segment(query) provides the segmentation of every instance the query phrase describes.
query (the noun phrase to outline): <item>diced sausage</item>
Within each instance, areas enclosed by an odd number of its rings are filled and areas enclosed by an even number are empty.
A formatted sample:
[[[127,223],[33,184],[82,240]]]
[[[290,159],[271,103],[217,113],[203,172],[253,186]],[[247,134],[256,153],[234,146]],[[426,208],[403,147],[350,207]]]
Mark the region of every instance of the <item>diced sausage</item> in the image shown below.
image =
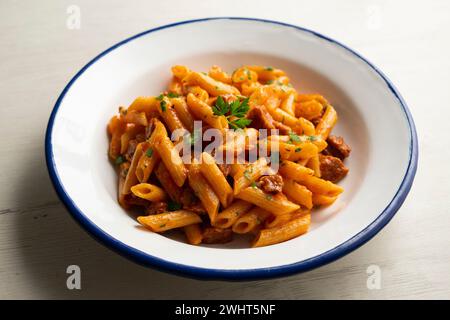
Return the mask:
[[[327,140],[328,146],[324,151],[323,153],[326,155],[331,155],[337,157],[342,160],[343,160],[349,156],[351,151],[351,148],[345,143],[343,138],[341,137],[331,135]]]
[[[146,208],[146,214],[149,215],[158,214],[162,213],[167,212],[167,203],[165,202],[151,202]]]
[[[283,184],[283,180],[281,176],[277,174],[273,175],[268,175],[260,177],[259,181],[259,185],[263,191],[267,192],[268,193],[277,193],[282,192]]]
[[[342,160],[334,156],[330,156],[320,155],[319,159],[320,163],[321,178],[333,182],[337,182],[347,175],[349,169],[343,164]]]
[[[221,244],[229,242],[232,240],[232,230],[230,229],[225,229],[213,227],[206,227],[203,232],[203,238],[202,242],[208,244]]]

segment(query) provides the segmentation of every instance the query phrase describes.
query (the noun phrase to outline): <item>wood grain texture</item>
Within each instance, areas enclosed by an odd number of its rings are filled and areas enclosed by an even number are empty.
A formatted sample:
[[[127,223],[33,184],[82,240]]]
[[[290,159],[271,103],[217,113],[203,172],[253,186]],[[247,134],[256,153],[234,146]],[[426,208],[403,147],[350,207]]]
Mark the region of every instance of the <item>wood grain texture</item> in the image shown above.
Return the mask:
[[[0,299],[98,298],[179,299],[187,298],[274,299],[382,299],[450,298],[450,191],[449,149],[446,143],[449,136],[450,66],[450,2],[445,0],[427,1],[240,1],[236,0],[222,1],[89,1],[85,0],[41,2],[39,1],[0,1],[0,90],[1,94],[0,141]],[[139,266],[106,249],[91,238],[75,223],[57,199],[47,175],[43,147],[44,132],[50,112],[60,92],[72,76],[91,58],[116,42],[146,29],[180,20],[219,15],[254,16],[293,23],[316,30],[339,40],[360,52],[386,73],[397,86],[410,106],[418,129],[420,149],[419,169],[409,197],[391,223],[366,245],[338,261],[306,273],[270,281],[234,282],[202,281],[174,276]],[[66,288],[66,267],[71,264],[80,265],[82,272],[82,289],[71,291]],[[73,3],[81,8],[81,30],[70,30],[66,27],[67,7]],[[368,265],[378,265],[382,271],[381,290],[369,290],[366,285]]]

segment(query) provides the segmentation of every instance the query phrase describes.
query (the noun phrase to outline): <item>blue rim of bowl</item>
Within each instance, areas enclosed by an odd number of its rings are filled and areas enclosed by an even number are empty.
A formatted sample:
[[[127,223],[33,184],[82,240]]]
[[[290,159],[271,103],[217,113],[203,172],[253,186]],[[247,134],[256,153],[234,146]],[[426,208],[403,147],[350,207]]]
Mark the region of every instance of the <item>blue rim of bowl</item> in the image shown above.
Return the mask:
[[[203,279],[245,280],[271,278],[290,275],[296,273],[303,272],[324,265],[340,258],[361,246],[377,234],[392,218],[401,206],[410,191],[417,168],[418,154],[418,143],[416,129],[410,112],[403,98],[390,80],[374,65],[355,51],[337,41],[311,30],[287,23],[257,18],[235,17],[210,17],[173,23],[148,30],[128,38],[114,45],[94,58],[81,69],[69,82],[60,95],[52,111],[46,131],[45,142],[46,161],[50,177],[54,187],[60,199],[76,221],[89,232],[92,236],[103,244],[122,255],[140,264],[153,267],[159,270],[191,277]],[[174,27],[181,25],[209,21],[211,20],[244,20],[283,26],[306,32],[343,48],[363,61],[383,79],[391,92],[398,100],[406,117],[410,132],[410,144],[409,148],[410,156],[407,170],[401,184],[394,197],[389,204],[377,218],[368,226],[350,239],[330,250],[311,258],[287,265],[253,269],[235,269],[231,270],[202,268],[170,262],[143,252],[127,245],[106,233],[90,221],[76,205],[64,189],[58,175],[53,156],[53,150],[51,141],[54,122],[58,109],[66,94],[72,85],[92,64],[111,51],[133,40],[156,31]]]

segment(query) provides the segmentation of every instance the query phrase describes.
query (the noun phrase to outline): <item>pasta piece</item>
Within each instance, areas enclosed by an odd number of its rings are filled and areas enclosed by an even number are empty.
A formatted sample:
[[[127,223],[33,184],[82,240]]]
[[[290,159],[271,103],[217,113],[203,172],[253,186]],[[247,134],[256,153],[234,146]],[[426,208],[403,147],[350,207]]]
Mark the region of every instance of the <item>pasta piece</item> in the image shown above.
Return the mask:
[[[200,224],[190,224],[192,225],[185,226],[183,229],[185,233],[188,243],[192,245],[197,245],[201,243],[203,237],[201,229],[199,225]]]
[[[240,234],[248,233],[254,230],[258,227],[264,222],[267,217],[271,215],[271,213],[263,209],[258,207],[254,207],[249,211],[239,217],[234,223],[232,227],[233,232]]]
[[[307,232],[311,221],[311,215],[308,213],[284,224],[274,228],[266,229],[261,230],[255,238],[253,242],[252,247],[260,247],[264,246],[271,245],[289,240],[299,236]]]
[[[238,218],[248,211],[253,205],[250,203],[242,200],[238,200],[233,203],[227,208],[218,214],[213,224],[214,226],[222,228],[228,228],[232,226]]]
[[[143,126],[147,126],[148,124],[147,118],[145,112],[139,112],[135,110],[128,110],[124,118],[125,122],[130,123],[134,123],[132,124]]]
[[[136,172],[136,176],[139,182],[144,183],[142,182],[147,182],[151,174],[156,166],[160,160],[159,153],[152,147],[151,143],[149,147],[144,151],[137,165]]]
[[[146,183],[141,183],[131,187],[131,192],[136,196],[140,198],[154,202],[163,201],[165,201],[167,197],[165,191],[162,189],[154,185]]]
[[[202,161],[200,167],[201,172],[213,189],[218,197],[223,207],[227,207],[232,202],[233,198],[233,191],[231,187],[226,179],[224,175],[215,162],[214,158],[209,154],[203,151],[202,156]]]
[[[289,178],[293,179],[297,181],[302,180],[307,176],[310,176],[314,174],[314,171],[309,168],[303,166],[299,164],[295,163],[291,161],[282,161],[280,165],[279,172],[282,175],[287,178]]]
[[[332,129],[338,120],[336,111],[335,110],[331,105],[327,105],[325,112],[320,121],[317,125],[316,128],[316,135],[320,136],[323,140],[327,139]]]
[[[260,158],[252,164],[246,166],[242,165],[238,170],[234,176],[234,195],[238,194],[245,188],[256,182],[256,180],[264,174],[268,168],[267,165],[267,160],[264,158]]]
[[[323,107],[321,103],[315,100],[308,100],[310,101],[300,102],[298,103],[295,109],[295,115],[298,117],[302,117],[308,120],[310,120],[318,118],[322,115]]]
[[[235,87],[222,82],[218,81],[207,75],[200,73],[196,72],[192,72],[183,79],[183,83],[187,85],[197,85],[208,92],[209,95],[213,96],[217,96],[227,94],[241,95],[240,94],[239,90]]]
[[[329,196],[318,194],[313,194],[312,199],[314,206],[326,206],[330,205],[336,201],[337,197],[338,196]]]
[[[173,201],[180,202],[182,195],[182,189],[179,188],[172,179],[170,174],[163,162],[159,162],[155,170],[155,174],[162,187]]]
[[[187,96],[187,103],[189,107],[189,110],[193,113],[196,118],[206,122],[212,127],[221,130],[228,128],[228,121],[224,116],[220,116],[214,115],[212,108],[206,103],[196,97],[191,92]]]
[[[319,155],[317,152],[315,155],[310,158],[306,166],[314,170],[314,174],[315,176],[320,178],[321,176],[320,163],[319,159]]]
[[[231,84],[232,82],[231,76],[221,69],[219,66],[215,65],[211,67],[208,73],[208,75],[212,78],[216,80],[227,84]]]
[[[250,65],[245,67],[249,69],[250,70],[255,71],[258,75],[259,82],[260,81],[264,81],[275,80],[281,76],[285,76],[285,72],[279,69],[273,68],[269,66],[269,67],[253,65]]]
[[[140,216],[137,218],[138,222],[149,229],[154,232],[163,232],[168,230],[173,229],[184,227],[189,225],[201,223],[201,219],[198,215],[191,211],[185,210],[179,210],[177,211],[169,212],[160,214],[145,216]]]
[[[159,111],[159,114],[171,132],[173,132],[178,129],[186,129],[183,124],[180,120],[170,99],[166,98],[162,98],[164,99],[159,102],[160,106]]]
[[[192,87],[188,87],[187,92],[190,93],[194,94],[195,97],[204,102],[207,103],[209,99],[209,95],[207,91],[203,89],[199,86],[190,86]]]
[[[147,145],[147,142],[142,142],[144,143],[139,143],[137,146],[134,154],[127,174],[121,191],[122,194],[129,194],[131,191],[131,187],[139,182],[135,173],[138,162],[143,153],[143,149],[145,149]]]
[[[171,70],[174,76],[175,77],[180,80],[181,80],[187,76],[192,72],[190,69],[185,66],[180,65],[176,65],[172,67]]]
[[[274,214],[270,215],[265,221],[264,227],[267,228],[273,228],[282,225],[286,223],[292,219],[292,213],[287,213],[283,214],[277,215]]]
[[[214,223],[218,212],[219,206],[219,200],[217,196],[211,187],[206,180],[201,174],[199,165],[197,163],[193,163],[189,169],[188,178],[189,184],[202,203],[208,214],[212,224]]]
[[[145,112],[145,114],[149,117],[158,113],[158,106],[156,98],[152,96],[141,96],[137,98],[136,98],[129,107],[127,112],[135,111],[138,112]]]
[[[186,169],[180,156],[178,152],[174,147],[170,139],[166,136],[157,138],[155,144],[155,148],[158,152],[161,158],[174,181],[178,187],[183,186],[187,176]]]
[[[185,100],[181,98],[172,98],[171,101],[172,102],[179,119],[180,119],[183,124],[184,127],[190,132],[192,132],[194,127],[194,120],[188,109],[188,107]]]
[[[268,194],[262,191],[261,189],[253,187],[247,187],[240,192],[236,197],[244,200],[264,209],[274,214],[279,214],[288,213],[296,210],[300,208],[298,205],[286,199],[284,195],[280,193],[275,195]]]
[[[306,208],[311,209],[313,206],[313,199],[312,201],[313,196],[312,192],[306,188],[306,187],[295,182],[294,180],[285,178],[283,181],[283,193],[286,194],[289,199],[296,203],[306,207]]]
[[[287,95],[287,96],[283,101],[281,104],[281,109],[293,116],[296,116],[295,111],[295,103],[296,94],[293,92],[292,92]]]
[[[247,82],[256,82],[258,79],[258,75],[256,72],[249,69],[245,67],[241,67],[233,72],[232,76],[232,80],[233,84],[239,84]]]
[[[297,161],[303,159],[310,159],[318,154],[318,148],[312,143],[308,142],[296,144],[290,144],[282,142],[278,143],[279,147],[280,156],[282,160]],[[270,147],[270,141],[269,143],[269,149]]]

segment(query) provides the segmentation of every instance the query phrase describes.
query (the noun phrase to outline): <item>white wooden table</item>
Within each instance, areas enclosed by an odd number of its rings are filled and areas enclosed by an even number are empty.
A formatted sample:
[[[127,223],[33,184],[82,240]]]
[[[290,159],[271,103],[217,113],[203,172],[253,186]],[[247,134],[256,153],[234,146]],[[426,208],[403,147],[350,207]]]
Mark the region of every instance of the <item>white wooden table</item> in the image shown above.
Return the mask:
[[[402,298],[450,298],[450,149],[447,142],[450,137],[450,2],[445,0],[435,1],[245,1],[239,0],[217,1],[95,1],[82,0],[60,1],[4,1],[0,1],[0,169],[0,299],[25,298],[164,298],[171,299],[194,298],[224,298],[228,299],[255,298],[295,299]],[[417,125],[420,146],[419,167],[411,193],[401,209],[389,225],[367,244],[342,259],[318,269],[291,277],[267,281],[239,282],[198,281],[175,276],[139,266],[106,249],[91,238],[74,222],[58,200],[49,180],[45,163],[43,139],[48,117],[58,95],[72,76],[92,57],[120,40],[152,27],[177,21],[202,17],[228,15],[257,17],[283,21],[307,27],[337,39],[358,51],[382,69],[397,86],[409,105]],[[72,264],[80,265],[82,272],[82,290],[68,290],[66,286],[66,267]],[[379,267],[381,278],[380,289],[369,289],[367,268],[372,265]],[[67,11],[71,4],[80,10],[80,29],[71,29],[74,25]]]

